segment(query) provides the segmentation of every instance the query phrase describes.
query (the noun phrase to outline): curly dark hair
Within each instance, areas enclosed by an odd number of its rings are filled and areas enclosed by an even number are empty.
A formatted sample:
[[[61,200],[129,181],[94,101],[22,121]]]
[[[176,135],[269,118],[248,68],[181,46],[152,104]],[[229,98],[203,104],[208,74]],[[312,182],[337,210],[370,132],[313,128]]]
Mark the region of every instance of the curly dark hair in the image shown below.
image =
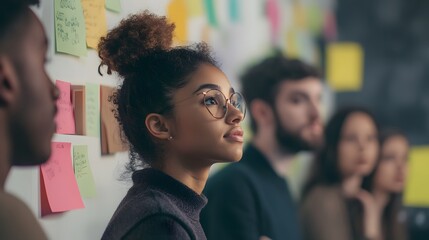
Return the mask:
[[[147,115],[151,113],[158,113],[173,117],[172,93],[176,90],[185,86],[189,80],[191,74],[197,70],[200,65],[207,64],[218,67],[207,45],[203,43],[188,46],[172,47],[172,39],[175,25],[167,21],[166,17],[158,16],[146,11],[133,15],[121,21],[119,25],[109,32],[106,37],[101,38],[98,48],[101,63],[99,67],[107,66],[107,73],[111,74],[113,70],[124,80],[109,100],[115,104],[115,115],[121,127],[125,140],[130,146],[130,161],[128,165],[128,171],[134,171],[162,157],[163,145],[155,141],[144,124]]]
[[[256,99],[260,99],[263,100],[272,106],[274,106],[274,100],[276,97],[279,84],[285,81],[299,81],[309,77],[321,78],[321,74],[316,68],[296,59],[289,59],[285,57],[280,53],[276,52],[273,56],[269,57],[258,63],[250,67],[241,77],[241,83],[243,95],[247,102],[247,106],[250,106],[251,102]],[[252,115],[251,118],[251,128],[253,132],[257,132],[257,127]]]

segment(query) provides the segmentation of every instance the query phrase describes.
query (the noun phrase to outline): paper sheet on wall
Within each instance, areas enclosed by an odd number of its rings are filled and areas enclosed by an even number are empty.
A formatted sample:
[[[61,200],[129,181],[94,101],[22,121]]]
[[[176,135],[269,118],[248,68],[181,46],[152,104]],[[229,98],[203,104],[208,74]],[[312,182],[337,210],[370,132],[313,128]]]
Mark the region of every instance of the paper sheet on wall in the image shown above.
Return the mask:
[[[422,207],[429,207],[429,186],[428,188],[429,180],[429,146],[416,147],[411,150],[408,171],[408,175],[406,187],[404,193],[404,203],[409,206]]]
[[[189,17],[197,17],[202,16],[204,11],[203,8],[202,0],[187,0],[187,6]]]
[[[306,16],[308,16],[308,26],[310,30],[313,34],[317,36],[318,35],[321,33],[323,26],[324,16],[322,12],[321,7],[316,5],[312,5],[307,8],[307,12]]]
[[[68,0],[55,0],[54,5],[55,9],[54,20],[55,29],[56,51],[73,55],[78,56],[86,56],[87,52],[86,43],[86,39],[85,22],[83,14],[82,6],[80,1]]]
[[[324,17],[323,33],[324,37],[327,41],[335,41],[337,38],[337,24],[335,15],[336,14],[332,11],[329,10],[325,12]]]
[[[71,101],[71,84],[67,82],[56,80],[56,85],[59,90],[60,95],[56,103],[58,111],[55,120],[57,126],[56,133],[63,134],[75,134],[75,124],[73,111],[73,107]]]
[[[293,12],[293,23],[295,27],[300,28],[306,28],[307,24],[306,13],[305,9],[302,4],[296,3],[294,3],[292,8]]]
[[[73,148],[73,162],[75,177],[82,197],[89,198],[96,196],[96,189],[93,176],[88,157],[88,145],[74,145]]]
[[[285,48],[286,56],[290,58],[298,58],[299,56],[299,49],[297,32],[295,29],[291,29],[286,33],[285,44]]]
[[[86,40],[87,46],[91,48],[96,49],[99,42],[100,38],[106,35],[107,31],[107,25],[105,9],[105,4],[104,0],[81,0],[82,4],[85,21],[86,29]]]
[[[216,12],[213,0],[203,0],[204,2],[204,6],[208,21],[209,25],[213,27],[217,27],[218,23],[216,15]]]
[[[230,21],[233,22],[238,22],[240,17],[239,12],[240,11],[239,2],[238,0],[229,0],[229,9]]]
[[[86,128],[85,123],[86,125],[85,117],[86,119],[85,102],[85,87],[80,85],[72,85],[71,88],[71,95],[73,108],[75,125],[75,134],[78,135],[85,135],[86,133]]]
[[[71,143],[63,142],[51,142],[52,151],[50,159],[44,164],[40,166],[40,176],[41,198],[41,210],[42,216],[58,212],[62,212],[75,209],[84,208],[84,206],[73,171],[71,155]]]
[[[271,32],[271,36],[274,41],[277,39],[279,35],[281,22],[279,5],[277,1],[279,0],[267,0],[266,5],[267,16],[270,24]]]
[[[89,136],[96,137],[100,137],[100,85],[96,84],[88,83],[85,86],[85,103],[86,117],[85,115],[86,121],[86,135]]]
[[[326,63],[327,71],[326,69],[328,83],[334,90],[339,91],[358,91],[362,88],[363,74],[363,65],[364,53],[362,48],[359,44],[350,42],[345,42],[341,43],[332,43],[327,46],[327,50],[326,57],[327,55]]]
[[[119,13],[121,12],[121,5],[120,0],[105,0],[105,5],[106,9],[107,9],[114,12]]]
[[[127,146],[123,144],[120,135],[120,128],[112,110],[114,107],[111,102],[108,101],[109,96],[114,92],[114,88],[106,86],[101,86],[101,125],[101,148],[102,154],[112,154],[118,152],[122,152],[127,150]]]
[[[188,8],[187,10],[186,0],[172,0],[168,6],[167,11],[167,17],[169,21],[174,22],[175,26],[174,35],[174,41],[178,44],[183,44],[187,42],[188,40]]]

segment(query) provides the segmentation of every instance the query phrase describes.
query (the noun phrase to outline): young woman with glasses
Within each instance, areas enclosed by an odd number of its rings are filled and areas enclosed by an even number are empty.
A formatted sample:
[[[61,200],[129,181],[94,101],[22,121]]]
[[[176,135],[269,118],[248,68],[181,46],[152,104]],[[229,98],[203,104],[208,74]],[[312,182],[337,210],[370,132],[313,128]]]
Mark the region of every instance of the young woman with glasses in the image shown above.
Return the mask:
[[[198,44],[191,46],[172,47],[172,38],[174,25],[167,22],[166,18],[156,16],[146,11],[140,14],[133,15],[123,21],[100,41],[98,48],[101,61],[100,67],[107,66],[107,73],[116,72],[124,81],[111,99],[116,106],[116,115],[130,148],[130,161],[128,166],[132,173],[133,185],[113,215],[103,235],[102,239],[207,239],[199,222],[199,213],[208,200],[201,194],[209,174],[210,165],[219,162],[236,162],[242,157],[243,133],[240,124],[245,115],[245,103],[241,94],[234,91],[227,78],[214,61],[206,44]]]

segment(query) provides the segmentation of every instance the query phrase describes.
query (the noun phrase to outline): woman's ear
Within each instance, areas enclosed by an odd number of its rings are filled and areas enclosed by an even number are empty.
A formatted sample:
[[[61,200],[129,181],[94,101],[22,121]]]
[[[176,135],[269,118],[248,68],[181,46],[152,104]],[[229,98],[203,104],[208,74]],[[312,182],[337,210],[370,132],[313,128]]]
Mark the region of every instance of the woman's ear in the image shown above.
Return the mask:
[[[171,134],[168,123],[165,117],[159,114],[155,113],[150,113],[152,114],[148,114],[145,120],[145,124],[148,130],[153,137],[160,140],[168,140],[172,137]]]

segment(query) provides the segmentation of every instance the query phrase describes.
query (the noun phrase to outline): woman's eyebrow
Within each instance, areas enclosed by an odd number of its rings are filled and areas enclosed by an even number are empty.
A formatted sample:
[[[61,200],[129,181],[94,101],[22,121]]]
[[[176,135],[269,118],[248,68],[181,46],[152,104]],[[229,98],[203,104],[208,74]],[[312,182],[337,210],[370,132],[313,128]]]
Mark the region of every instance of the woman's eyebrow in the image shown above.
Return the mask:
[[[214,84],[203,84],[199,86],[193,93],[197,93],[199,91],[203,89],[215,89],[220,91],[220,87],[218,85]]]

